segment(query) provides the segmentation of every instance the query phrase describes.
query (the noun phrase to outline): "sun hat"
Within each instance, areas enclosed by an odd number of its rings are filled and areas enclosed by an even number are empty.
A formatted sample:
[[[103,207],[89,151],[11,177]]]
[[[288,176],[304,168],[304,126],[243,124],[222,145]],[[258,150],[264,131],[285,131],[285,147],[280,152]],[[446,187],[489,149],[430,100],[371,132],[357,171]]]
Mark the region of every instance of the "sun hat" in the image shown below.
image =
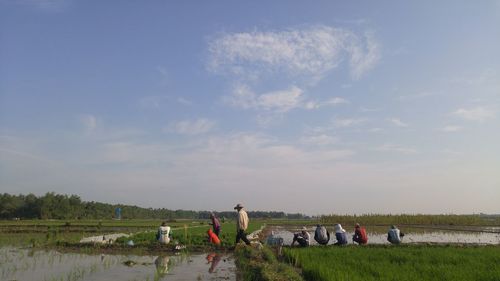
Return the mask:
[[[243,208],[243,205],[240,203],[239,203],[233,208],[235,209],[239,209]]]
[[[342,228],[341,224],[335,224],[334,226],[336,234],[337,233],[342,233],[347,232]]]

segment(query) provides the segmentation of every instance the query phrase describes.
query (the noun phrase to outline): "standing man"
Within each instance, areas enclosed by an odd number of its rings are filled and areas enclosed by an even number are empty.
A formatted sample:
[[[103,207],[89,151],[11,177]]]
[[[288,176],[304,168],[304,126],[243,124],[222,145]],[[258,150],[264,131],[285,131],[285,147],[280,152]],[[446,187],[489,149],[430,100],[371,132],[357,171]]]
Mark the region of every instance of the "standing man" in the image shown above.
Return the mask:
[[[248,223],[249,221],[248,216],[245,210],[243,210],[243,205],[239,203],[233,208],[238,211],[237,220],[237,226],[236,224],[237,229],[236,240],[236,244],[238,244],[241,238],[246,244],[246,245],[250,245],[250,243],[246,236],[245,232],[248,227]]]

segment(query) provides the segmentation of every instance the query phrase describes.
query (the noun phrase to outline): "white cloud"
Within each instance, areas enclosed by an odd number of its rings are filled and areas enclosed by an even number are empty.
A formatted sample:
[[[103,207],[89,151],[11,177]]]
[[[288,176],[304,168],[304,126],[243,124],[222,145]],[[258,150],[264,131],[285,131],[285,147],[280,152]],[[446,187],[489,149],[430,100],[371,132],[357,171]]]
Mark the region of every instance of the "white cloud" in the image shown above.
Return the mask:
[[[407,147],[399,145],[393,144],[385,144],[375,149],[378,151],[387,152],[396,152],[404,154],[417,154],[418,152],[415,148]]]
[[[168,98],[164,96],[160,96],[154,95],[152,96],[148,96],[142,97],[139,101],[140,106],[143,108],[148,108],[146,109],[153,108],[159,108],[163,102]]]
[[[190,100],[182,97],[179,97],[176,99],[178,103],[180,103],[184,105],[191,105],[194,103]]]
[[[335,97],[325,101],[317,101],[313,100],[305,102],[303,106],[306,109],[311,110],[320,108],[326,106],[334,106],[342,104],[347,104],[351,103],[347,100],[343,98],[337,97]]]
[[[334,144],[338,142],[338,138],[336,137],[324,134],[320,134],[322,135],[305,136],[300,139],[300,142],[307,145],[322,146]]]
[[[302,96],[303,92],[300,88],[293,86],[289,89],[285,90],[267,92],[259,95],[255,94],[247,85],[238,85],[234,90],[231,96],[227,96],[223,99],[228,104],[245,109],[254,109],[277,112],[278,113],[283,113],[298,107],[302,106]]]
[[[394,125],[398,127],[406,127],[410,126],[408,124],[401,121],[400,119],[396,118],[391,118],[387,120],[390,122]]]
[[[84,115],[80,116],[80,121],[82,124],[85,130],[85,131],[89,132],[95,130],[97,126],[97,119],[95,116],[91,115]]]
[[[478,107],[467,109],[462,108],[458,109],[451,114],[453,114],[466,120],[477,121],[481,122],[486,121],[486,120],[495,118],[496,114],[496,111],[491,110],[484,107],[478,106]]]
[[[207,133],[213,129],[215,125],[215,122],[204,118],[202,118],[195,120],[187,120],[176,122],[170,123],[168,127],[164,131],[171,132],[175,132],[179,134],[186,135],[195,135]]]
[[[449,125],[444,127],[441,130],[444,132],[457,132],[462,130],[463,128],[460,126]]]
[[[241,76],[250,74],[254,76],[264,72],[269,73],[279,72],[294,76],[299,75],[307,75],[314,79],[319,80],[329,71],[337,67],[343,60],[348,59],[353,79],[357,79],[369,70],[378,62],[380,55],[380,48],[374,37],[373,33],[367,33],[363,36],[359,36],[348,30],[321,25],[305,28],[274,32],[262,32],[258,31],[235,33],[225,33],[217,37],[209,43],[209,50],[211,54],[211,59],[209,63],[209,69],[216,71],[226,71]]]
[[[337,119],[333,120],[333,125],[336,127],[350,127],[358,125],[366,121],[366,119],[362,119],[360,118],[356,119],[352,118],[348,118],[346,119]]]
[[[271,110],[275,110],[281,112],[285,112],[290,110],[299,106],[301,100],[301,96],[303,91],[295,86],[287,90],[277,91],[265,93],[261,95],[257,99],[257,104],[261,107],[265,109]]]
[[[379,108],[371,108],[361,107],[359,110],[362,112],[377,112],[382,110]]]
[[[353,44],[348,47],[348,51],[351,57],[350,58],[351,76],[355,79],[359,79],[362,75],[373,67],[377,63],[380,58],[380,46],[374,38],[374,34],[371,32],[366,32],[365,37],[366,43],[364,44],[357,43]]]
[[[350,103],[349,101],[343,98],[339,97],[335,97],[331,99],[326,101],[325,104],[330,105],[346,104]]]
[[[413,100],[420,99],[432,96],[443,94],[440,92],[424,91],[413,94],[403,95],[402,95],[397,98],[402,101],[409,100]]]

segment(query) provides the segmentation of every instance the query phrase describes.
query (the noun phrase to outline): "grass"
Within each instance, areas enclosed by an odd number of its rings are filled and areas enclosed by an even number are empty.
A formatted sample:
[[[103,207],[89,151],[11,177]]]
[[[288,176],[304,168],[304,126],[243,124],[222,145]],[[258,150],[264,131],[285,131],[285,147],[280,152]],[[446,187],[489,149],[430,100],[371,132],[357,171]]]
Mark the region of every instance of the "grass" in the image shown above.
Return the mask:
[[[500,216],[492,217],[486,217],[478,215],[455,215],[451,214],[447,215],[436,215],[414,214],[385,215],[377,214],[366,214],[357,216],[355,215],[337,215],[334,214],[326,216],[322,216],[320,221],[324,224],[329,224],[340,223],[343,225],[354,225],[356,222],[364,225],[389,225],[393,224],[400,225],[449,225],[472,226],[500,226]]]
[[[379,246],[372,245],[365,247],[354,246],[342,247],[326,247],[292,248],[284,249],[284,253],[289,262],[301,268],[305,279],[318,281],[335,280],[351,281],[364,280],[398,280],[402,281],[439,280],[450,280],[457,281],[464,280],[500,281],[500,247],[496,246],[469,247],[457,246],[446,246],[412,245],[395,247],[391,246]]]
[[[244,246],[238,246],[235,250],[236,264],[239,271],[239,276],[238,280],[249,281],[257,280],[262,281],[302,281],[303,279],[297,271],[291,266],[287,264],[279,262],[270,248],[266,247]]]

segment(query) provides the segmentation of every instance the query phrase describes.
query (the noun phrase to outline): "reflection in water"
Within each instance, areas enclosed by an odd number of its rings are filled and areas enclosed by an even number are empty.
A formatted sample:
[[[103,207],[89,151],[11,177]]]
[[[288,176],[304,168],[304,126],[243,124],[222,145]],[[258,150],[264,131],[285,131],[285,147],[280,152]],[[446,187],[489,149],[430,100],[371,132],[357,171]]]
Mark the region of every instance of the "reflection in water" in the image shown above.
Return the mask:
[[[217,266],[221,259],[221,257],[219,254],[215,253],[211,253],[207,255],[206,260],[207,258],[207,263],[211,264],[211,265],[208,271],[210,273],[214,273]]]
[[[168,273],[169,269],[169,264],[170,260],[168,256],[158,256],[155,261],[157,275],[162,276],[163,276]]]
[[[236,268],[232,256],[216,253],[195,255],[155,256],[121,255],[105,254],[91,254],[63,253],[55,251],[43,251],[23,249],[11,247],[0,247],[0,280],[136,280],[236,280]]]

